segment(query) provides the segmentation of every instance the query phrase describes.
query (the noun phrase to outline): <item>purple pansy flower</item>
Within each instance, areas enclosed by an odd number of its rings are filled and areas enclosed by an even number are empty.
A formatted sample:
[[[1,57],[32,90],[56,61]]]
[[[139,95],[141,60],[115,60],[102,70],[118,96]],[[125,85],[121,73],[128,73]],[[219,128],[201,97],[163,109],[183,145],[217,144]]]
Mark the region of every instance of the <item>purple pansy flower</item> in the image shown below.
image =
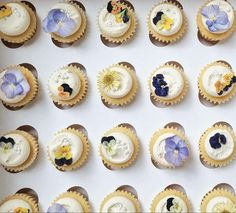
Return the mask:
[[[209,6],[203,7],[202,11],[201,12],[202,15],[207,18],[206,25],[207,23],[208,28],[211,32],[215,32],[227,30],[230,26],[230,21],[229,21],[227,13],[221,10],[220,9],[218,5],[211,5]]]
[[[179,136],[175,135],[175,136],[170,137],[165,140],[165,160],[169,163],[175,166],[179,166],[187,159],[189,155],[189,151],[188,148],[186,144]]]
[[[10,70],[6,71],[2,79],[1,90],[5,95],[8,99],[12,99],[19,95],[24,95],[28,93],[30,89],[30,87],[27,81],[24,76],[20,71],[16,70]]]
[[[47,213],[67,213],[67,212],[66,208],[62,205],[57,203],[52,204],[49,208],[48,207]]]
[[[71,35],[74,31],[76,29],[76,25],[75,21],[71,18],[69,18],[65,12],[63,10],[59,9],[54,9],[50,10],[47,16],[43,21],[43,28],[45,32],[50,33],[56,33],[62,37],[66,37]]]

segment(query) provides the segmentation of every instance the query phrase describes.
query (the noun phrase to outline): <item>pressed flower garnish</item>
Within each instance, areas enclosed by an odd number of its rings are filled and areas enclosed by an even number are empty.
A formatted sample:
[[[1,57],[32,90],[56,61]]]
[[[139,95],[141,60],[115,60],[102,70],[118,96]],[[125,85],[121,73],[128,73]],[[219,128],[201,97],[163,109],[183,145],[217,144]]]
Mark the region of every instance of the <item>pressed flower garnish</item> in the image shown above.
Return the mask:
[[[169,212],[177,213],[181,213],[182,212],[182,208],[179,203],[178,200],[177,200],[172,197],[170,198],[168,198],[166,203],[166,207]]]
[[[114,156],[116,154],[117,150],[116,151],[117,147],[117,143],[116,139],[112,136],[107,136],[109,137],[103,137],[101,141],[102,145],[104,146],[106,151],[110,156]]]
[[[160,11],[161,12],[157,12],[156,16],[153,18],[153,22],[157,27],[160,30],[164,29],[166,30],[170,30],[174,22],[175,21],[167,16],[167,15]]]
[[[71,146],[69,145],[65,145],[63,146],[59,146],[55,151],[55,164],[59,166],[67,165],[71,165],[73,161],[72,159]]]
[[[185,142],[179,136],[175,135],[171,137],[165,139],[165,160],[169,163],[175,166],[181,166],[186,159],[187,159],[189,155],[189,151],[187,146]]]
[[[68,212],[64,206],[60,204],[56,203],[54,203],[48,208],[47,213],[67,213]]]
[[[101,83],[104,89],[107,91],[115,90],[116,91],[120,88],[121,84],[121,77],[119,73],[113,70],[107,70],[103,72],[101,76]]]
[[[215,84],[216,91],[218,95],[222,95],[224,92],[228,91],[229,88],[235,83],[236,83],[236,76],[233,75],[233,73],[228,73],[223,76],[223,80],[222,81],[218,80]]]
[[[24,95],[28,93],[30,89],[30,87],[27,81],[24,76],[20,71],[16,70],[9,70],[7,71],[6,71],[2,79],[3,81],[1,85],[1,89],[8,99],[12,99],[20,95]]]
[[[9,137],[10,138],[7,138],[3,136],[3,137],[0,138],[0,150],[4,153],[6,153],[14,147],[15,143],[14,139]]]
[[[230,26],[230,22],[228,18],[228,16],[226,12],[221,10],[219,7],[219,5],[210,5],[202,8],[201,14],[205,17],[207,18],[206,23],[206,24],[208,27],[209,31],[213,32],[217,32],[227,30]]]
[[[67,37],[71,35],[74,31],[76,29],[76,25],[75,21],[66,14],[63,10],[59,9],[53,9],[51,10],[50,10],[47,16],[43,21],[43,28],[46,33],[56,33],[62,37]]]
[[[10,16],[12,14],[12,10],[11,7],[10,7],[6,5],[1,5],[0,8],[0,19]]]
[[[225,145],[227,143],[227,139],[226,138],[223,134],[217,133],[209,139],[209,142],[211,146],[213,149],[217,149],[221,148],[222,144]]]
[[[62,83],[62,85],[58,87],[58,95],[63,98],[67,98],[70,97],[71,93],[72,95],[73,90],[69,85],[64,83],[63,85]]]
[[[20,207],[16,207],[18,208],[14,209],[13,213],[29,213],[30,211],[31,210],[26,208]]]
[[[228,200],[225,204],[225,202],[221,202],[216,204],[213,209],[213,212],[218,213],[232,213],[236,212],[236,206],[233,202],[229,201]]]
[[[165,80],[163,75],[161,74],[157,74],[157,75],[153,77],[152,82],[152,84],[155,89],[155,94],[158,96],[164,97],[168,96],[169,88],[166,81]]]

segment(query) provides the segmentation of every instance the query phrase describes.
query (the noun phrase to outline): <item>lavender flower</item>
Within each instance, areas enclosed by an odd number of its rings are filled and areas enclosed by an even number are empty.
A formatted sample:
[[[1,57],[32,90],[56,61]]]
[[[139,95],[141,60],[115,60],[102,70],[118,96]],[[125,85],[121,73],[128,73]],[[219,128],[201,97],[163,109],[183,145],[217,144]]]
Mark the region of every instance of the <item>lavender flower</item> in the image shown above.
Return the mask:
[[[47,213],[67,213],[67,212],[66,208],[62,205],[57,203],[52,204],[49,208],[48,207]]]

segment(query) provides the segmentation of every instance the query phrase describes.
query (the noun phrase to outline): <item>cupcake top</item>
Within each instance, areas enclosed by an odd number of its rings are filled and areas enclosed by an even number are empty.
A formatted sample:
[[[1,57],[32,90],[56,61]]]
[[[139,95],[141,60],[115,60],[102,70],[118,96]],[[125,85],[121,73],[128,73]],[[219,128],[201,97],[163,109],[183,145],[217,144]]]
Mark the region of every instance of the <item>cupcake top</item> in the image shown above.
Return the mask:
[[[23,74],[18,67],[13,67],[15,68],[11,68],[7,69],[0,73],[0,99],[5,102],[7,103],[11,103],[12,104],[17,103],[24,99],[30,90],[30,86],[26,78]]]
[[[151,19],[149,21],[151,25],[155,32],[164,36],[170,36],[176,34],[181,28],[183,24],[183,20],[184,18],[181,9],[177,6],[173,4],[167,3],[161,3],[154,7],[151,12],[149,19]]]
[[[72,4],[68,3],[59,3],[54,6],[51,9],[48,13],[47,17],[43,20],[43,28],[45,32],[50,33],[54,33],[59,36],[64,38],[72,35],[78,31],[80,27],[82,22],[82,18],[80,12],[78,8]]]
[[[10,167],[15,167],[23,164],[28,158],[30,154],[30,146],[28,140],[20,134],[18,133],[10,133],[0,137],[0,162],[3,166]]]
[[[33,212],[31,206],[28,202],[23,199],[19,199],[15,198],[16,199],[11,199],[4,202],[0,207],[0,212],[15,212],[13,213],[18,212],[31,213]]]
[[[30,25],[31,20],[30,15],[26,8],[22,4],[14,2],[15,3],[11,3],[1,4],[0,7],[0,32],[1,32],[6,35],[11,36],[17,36],[22,34],[27,30]]]
[[[102,33],[108,36],[116,38],[119,37],[123,36],[129,29],[131,24],[130,12],[130,8],[126,6],[119,1],[118,1],[113,0],[108,2],[107,6],[102,9],[99,14],[98,21],[99,27]]]
[[[232,26],[235,18],[234,11],[233,7],[227,1],[223,0],[212,0],[201,9],[201,18],[203,25],[207,31],[214,34],[218,34],[223,33],[229,30]]]

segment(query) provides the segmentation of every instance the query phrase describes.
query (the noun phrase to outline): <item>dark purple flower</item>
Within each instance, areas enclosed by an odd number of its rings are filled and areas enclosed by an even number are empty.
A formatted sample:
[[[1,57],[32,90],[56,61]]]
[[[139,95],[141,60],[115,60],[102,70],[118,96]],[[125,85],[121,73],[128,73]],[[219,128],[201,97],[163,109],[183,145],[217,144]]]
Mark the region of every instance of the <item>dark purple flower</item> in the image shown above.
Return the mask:
[[[202,15],[207,18],[206,25],[207,23],[208,28],[211,32],[215,32],[227,30],[228,29],[230,25],[230,21],[229,21],[227,13],[223,11],[221,11],[218,5],[212,5],[204,7],[203,8],[201,12]]]
[[[20,71],[16,70],[10,70],[6,71],[2,79],[3,81],[1,85],[1,89],[2,91],[8,99],[12,99],[19,95],[23,95],[28,93],[30,89],[30,87],[27,81],[24,76]]]
[[[157,74],[157,75],[153,77],[152,82],[153,87],[155,87],[155,93],[156,95],[161,97],[165,97],[167,96],[169,92],[169,88],[166,81],[165,80],[163,75],[161,74]]]
[[[48,208],[47,213],[67,213],[67,212],[66,208],[62,205],[57,203],[54,203]]]
[[[185,142],[179,136],[175,135],[175,136],[170,137],[165,140],[165,160],[169,163],[175,166],[181,166],[186,159],[187,159],[189,155],[189,151],[187,146]]]
[[[50,10],[47,16],[43,21],[43,28],[45,32],[50,33],[56,33],[62,37],[66,37],[71,35],[74,31],[76,27],[76,24],[74,20],[68,17],[66,13],[62,10],[58,9],[53,9],[51,10]]]

